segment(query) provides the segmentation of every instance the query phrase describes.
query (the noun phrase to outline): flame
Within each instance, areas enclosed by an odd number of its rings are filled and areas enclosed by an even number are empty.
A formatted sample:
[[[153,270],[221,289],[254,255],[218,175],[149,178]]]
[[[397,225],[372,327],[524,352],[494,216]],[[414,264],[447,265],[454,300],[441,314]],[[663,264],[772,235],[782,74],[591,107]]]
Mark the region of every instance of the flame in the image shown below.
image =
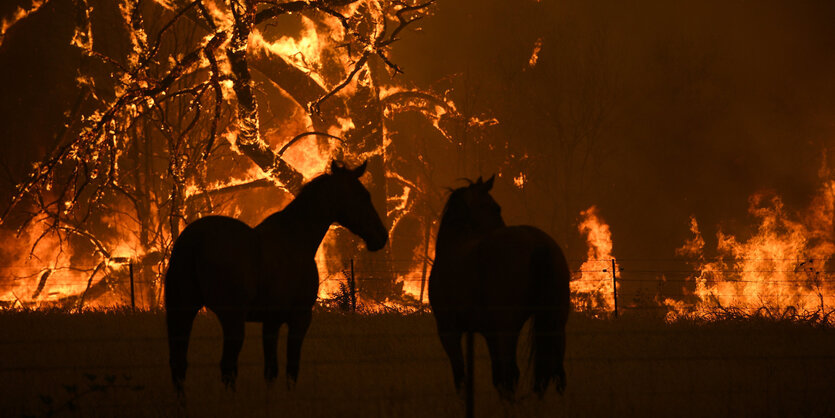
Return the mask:
[[[667,298],[664,302],[669,309],[668,319],[691,316],[710,317],[719,313],[736,313],[747,315],[762,313],[773,316],[784,316],[788,314],[811,315],[824,315],[835,307],[835,286],[829,278],[827,267],[835,251],[833,239],[833,215],[835,211],[835,181],[829,180],[822,185],[818,195],[804,213],[792,214],[786,210],[780,197],[774,193],[764,192],[756,193],[749,198],[749,213],[757,222],[751,238],[743,239],[721,231],[717,232],[717,255],[712,261],[703,256],[705,244],[695,218],[691,218],[691,232],[694,236],[678,249],[677,254],[694,258],[696,273],[687,279],[694,290],[684,289],[697,301],[691,306],[686,306],[675,300]]]
[[[252,51],[256,53],[267,53],[277,55],[283,58],[290,64],[307,74],[322,87],[326,86],[324,79],[319,73],[321,66],[321,58],[320,54],[323,49],[326,38],[321,37],[316,30],[314,21],[302,15],[302,23],[303,27],[298,37],[284,36],[274,42],[267,41],[257,29],[253,30],[249,40]]]
[[[581,266],[579,272],[574,276],[570,285],[572,296],[572,303],[575,307],[592,312],[609,312],[614,310],[614,287],[612,273],[612,268],[620,270],[612,253],[613,244],[610,228],[599,216],[597,206],[592,206],[580,213],[582,220],[578,226],[579,232],[585,236],[588,247],[587,259]]]
[[[330,227],[318,249],[315,258],[319,274],[319,280],[320,282],[318,295],[319,299],[326,299],[337,293],[340,289],[340,282],[344,282],[346,278],[342,273],[345,267],[337,260],[340,260],[336,238],[338,236],[333,231],[339,227],[334,225]]]
[[[50,224],[48,220],[39,221],[20,238],[1,236],[3,246],[16,248],[13,253],[3,252],[0,257],[26,269],[14,274],[20,280],[0,282],[0,300],[36,306],[83,293],[87,286],[92,269],[103,263],[104,267],[93,278],[94,284],[125,268],[121,259],[142,257],[153,249],[143,248],[137,236],[137,220],[114,215],[97,220],[116,230],[112,238],[102,242],[108,254],[81,251],[81,247],[52,235],[39,238]],[[246,43],[233,45],[230,37],[217,49],[246,48],[247,54],[269,54],[270,58],[282,59],[303,72],[327,91],[343,80],[354,63],[357,52],[349,53],[351,42],[340,19],[323,12],[314,20],[299,14],[302,27],[298,33],[275,40],[254,28]],[[272,130],[259,125],[259,120],[241,114],[241,123],[221,128],[219,135],[227,139],[231,150],[239,153],[238,144],[264,141],[275,150],[295,134],[314,130],[311,117],[301,105],[297,111]],[[343,157],[342,144],[311,136],[298,140],[281,157],[308,180],[325,171],[332,157]],[[344,268],[332,228],[325,237],[316,255],[321,281],[319,297],[328,297],[338,290]],[[184,188],[185,198],[272,178],[254,163],[225,178],[200,185],[192,178]],[[413,250],[412,259],[396,268],[394,280],[403,284],[404,294],[418,298],[423,277],[424,253],[434,253],[434,240],[430,239]],[[441,118],[459,117],[454,103],[446,92],[437,96],[416,96],[401,105],[420,107],[439,131],[449,139],[452,135],[442,130]],[[392,229],[414,208],[422,188],[397,175],[404,186],[395,196],[386,196]],[[357,15],[372,14],[370,21],[374,27],[368,39],[374,39],[386,28],[383,14],[384,2],[352,2],[337,9],[350,21]],[[232,33],[234,21],[230,11],[218,0],[204,0],[203,4],[221,32]],[[230,63],[224,53],[215,57],[220,74],[223,100],[235,102]],[[87,54],[94,54],[90,16],[83,16],[85,21],[76,28],[71,43]],[[136,67],[149,36],[140,30],[129,34],[130,50],[127,57],[128,67]],[[124,73],[115,85],[117,96],[124,95],[129,88],[148,88],[148,81],[137,75]],[[386,154],[391,138],[384,125],[383,145],[375,148],[364,148],[363,152],[344,156],[355,161]],[[367,63],[365,67],[337,96],[345,97],[352,94],[361,85],[374,83]],[[328,134],[340,137],[356,128],[350,116],[336,116],[335,125],[327,127]],[[0,42],[8,27],[36,10],[46,1],[40,0],[27,10],[20,9],[11,20],[3,20]],[[132,20],[131,7],[137,4],[132,0],[127,0],[119,4],[120,15],[130,29]],[[404,85],[378,86],[381,100],[392,94],[409,91]],[[243,201],[233,197],[231,207],[216,209],[234,217],[241,215]],[[466,121],[470,127],[492,126],[499,122],[490,117],[472,118]],[[204,56],[183,71],[210,70],[209,59]],[[117,294],[104,296],[93,302],[94,306],[107,306],[121,301]],[[146,102],[130,104],[133,117],[155,104],[149,97]],[[173,68],[181,57],[170,56],[167,61],[160,57],[159,67]],[[179,9],[172,0],[153,0],[170,12]],[[78,84],[88,84],[95,93],[94,77],[79,74]],[[93,125],[104,117],[103,111],[95,111],[85,119]],[[46,270],[50,272],[41,292],[35,297],[40,278]],[[342,64],[341,70],[324,72],[325,65]],[[205,35],[200,43],[205,46],[218,32]],[[28,249],[39,240],[34,257],[28,257]],[[160,217],[159,208],[153,208],[151,218]],[[109,107],[114,99],[101,99]],[[134,209],[124,209],[123,214],[135,213]],[[391,13],[389,21],[400,18]],[[384,110],[391,112],[391,105]]]
[[[302,174],[306,180],[311,179],[326,171],[333,155],[337,155],[337,151],[341,144],[333,142],[328,142],[323,144],[319,142],[316,136],[309,136],[300,140],[285,151],[284,156],[285,161]]]
[[[18,6],[14,13],[10,16],[2,19],[0,22],[0,45],[2,42],[8,29],[10,28],[33,13],[37,12],[46,2],[45,0],[33,0],[28,9],[21,6]]]
[[[6,230],[0,230],[0,245],[4,249],[0,255],[3,265],[1,269],[3,279],[0,283],[0,301],[5,306],[49,307],[75,296],[83,294],[90,285],[97,284],[107,276],[125,268],[125,262],[119,258],[130,258],[142,255],[142,250],[136,235],[121,237],[113,244],[108,258],[100,252],[76,253],[71,245],[67,245],[66,239],[48,228],[53,224],[47,219],[39,219],[17,236]],[[121,303],[121,298],[113,293],[93,300],[86,300],[84,307],[106,307]]]

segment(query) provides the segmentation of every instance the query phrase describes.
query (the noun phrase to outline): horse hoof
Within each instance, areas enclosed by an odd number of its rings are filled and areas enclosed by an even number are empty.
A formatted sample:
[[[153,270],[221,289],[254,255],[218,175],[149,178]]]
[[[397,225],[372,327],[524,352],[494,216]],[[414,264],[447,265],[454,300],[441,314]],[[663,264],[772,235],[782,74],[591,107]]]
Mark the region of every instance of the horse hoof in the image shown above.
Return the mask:
[[[511,403],[515,402],[515,391],[511,389],[507,388],[500,388],[499,387],[498,392],[502,401],[508,402]]]
[[[222,381],[224,385],[226,390],[233,392],[237,391],[236,390],[235,378],[231,376],[222,376]]]
[[[264,375],[264,377],[267,383],[270,384],[274,383],[277,378],[278,374],[278,369],[276,368],[265,368]]]
[[[187,406],[186,405],[186,397],[184,389],[181,384],[181,386],[177,387],[176,390],[176,394],[177,402],[178,406],[183,407]]]
[[[288,392],[289,391],[294,390],[296,386],[297,382],[296,379],[295,379],[291,377],[287,377],[286,384]]]
[[[173,385],[175,390],[178,401],[182,400],[183,402],[185,398],[184,381],[181,379],[174,379],[173,381]]]

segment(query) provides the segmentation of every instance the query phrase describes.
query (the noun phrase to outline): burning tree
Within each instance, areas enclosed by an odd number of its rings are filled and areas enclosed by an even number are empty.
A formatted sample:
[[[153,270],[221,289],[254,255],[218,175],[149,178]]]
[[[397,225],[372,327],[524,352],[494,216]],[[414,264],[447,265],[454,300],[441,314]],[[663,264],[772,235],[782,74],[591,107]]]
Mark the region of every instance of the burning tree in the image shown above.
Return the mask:
[[[4,259],[27,260],[15,276],[26,284],[6,282],[0,292],[4,299],[26,304],[46,300],[75,306],[104,295],[119,295],[129,259],[136,269],[145,304],[157,306],[168,253],[182,226],[202,215],[220,212],[255,221],[284,205],[306,180],[321,172],[331,157],[369,161],[370,188],[377,209],[385,210],[393,229],[432,181],[392,174],[386,158],[389,139],[386,126],[398,112],[417,111],[448,140],[453,134],[449,126],[471,123],[461,118],[449,98],[431,91],[421,91],[399,84],[395,76],[404,71],[390,59],[391,49],[413,24],[431,12],[434,0],[306,0],[282,2],[247,0],[125,0],[118,2],[91,0],[31,1],[3,21],[0,43],[12,43],[21,23],[52,8],[64,19],[72,19],[72,36],[67,40],[79,55],[78,98],[65,114],[66,127],[56,135],[55,144],[18,185],[2,215],[3,224],[14,227],[28,247],[4,255]],[[388,263],[385,259],[364,261],[379,270]],[[338,249],[343,257],[355,251],[349,243]],[[321,258],[335,248],[327,241]],[[284,193],[257,193],[270,187]]]

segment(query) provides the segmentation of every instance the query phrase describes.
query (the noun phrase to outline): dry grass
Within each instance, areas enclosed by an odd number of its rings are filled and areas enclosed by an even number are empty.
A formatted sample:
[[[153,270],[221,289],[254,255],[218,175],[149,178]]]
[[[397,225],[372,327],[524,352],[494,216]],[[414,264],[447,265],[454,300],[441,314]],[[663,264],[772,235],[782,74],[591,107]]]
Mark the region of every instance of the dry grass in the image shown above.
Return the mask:
[[[219,378],[220,330],[212,314],[199,315],[192,340],[185,410],[178,406],[169,380],[164,315],[158,312],[131,313],[127,311],[73,315],[60,312],[0,312],[0,388],[3,416],[44,415],[77,395],[76,411],[62,410],[64,416],[199,416],[388,417],[463,416],[463,405],[454,394],[448,364],[437,339],[431,314],[405,314],[347,315],[330,312],[318,312],[304,345],[299,385],[289,393],[282,383],[268,388],[263,381],[259,325],[247,325],[247,338],[241,355],[238,389],[234,394],[224,390]],[[529,396],[514,406],[503,405],[492,390],[484,342],[477,338],[477,416],[835,416],[831,384],[835,375],[835,329],[760,318],[719,322],[681,321],[670,325],[653,318],[630,317],[603,321],[574,314],[569,323],[568,388],[563,398],[552,392],[541,401]]]

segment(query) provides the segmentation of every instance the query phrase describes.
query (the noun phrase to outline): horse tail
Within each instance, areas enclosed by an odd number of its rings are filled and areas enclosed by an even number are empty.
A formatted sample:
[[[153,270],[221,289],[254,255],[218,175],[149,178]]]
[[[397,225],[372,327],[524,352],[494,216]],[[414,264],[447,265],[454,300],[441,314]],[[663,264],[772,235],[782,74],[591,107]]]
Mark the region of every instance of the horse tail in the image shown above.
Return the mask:
[[[187,365],[187,354],[189,339],[194,318],[203,304],[194,268],[194,242],[190,243],[187,237],[181,235],[173,247],[164,282],[166,317],[169,347],[169,360],[174,386],[180,396],[184,395],[184,383]]]
[[[532,282],[534,286],[535,304],[530,332],[530,347],[529,360],[533,366],[534,392],[542,398],[551,381],[555,382],[558,392],[562,393],[566,384],[566,378],[563,363],[565,352],[565,326],[570,308],[570,298],[569,289],[570,271],[562,251],[553,242],[552,245],[542,246],[532,253]]]

